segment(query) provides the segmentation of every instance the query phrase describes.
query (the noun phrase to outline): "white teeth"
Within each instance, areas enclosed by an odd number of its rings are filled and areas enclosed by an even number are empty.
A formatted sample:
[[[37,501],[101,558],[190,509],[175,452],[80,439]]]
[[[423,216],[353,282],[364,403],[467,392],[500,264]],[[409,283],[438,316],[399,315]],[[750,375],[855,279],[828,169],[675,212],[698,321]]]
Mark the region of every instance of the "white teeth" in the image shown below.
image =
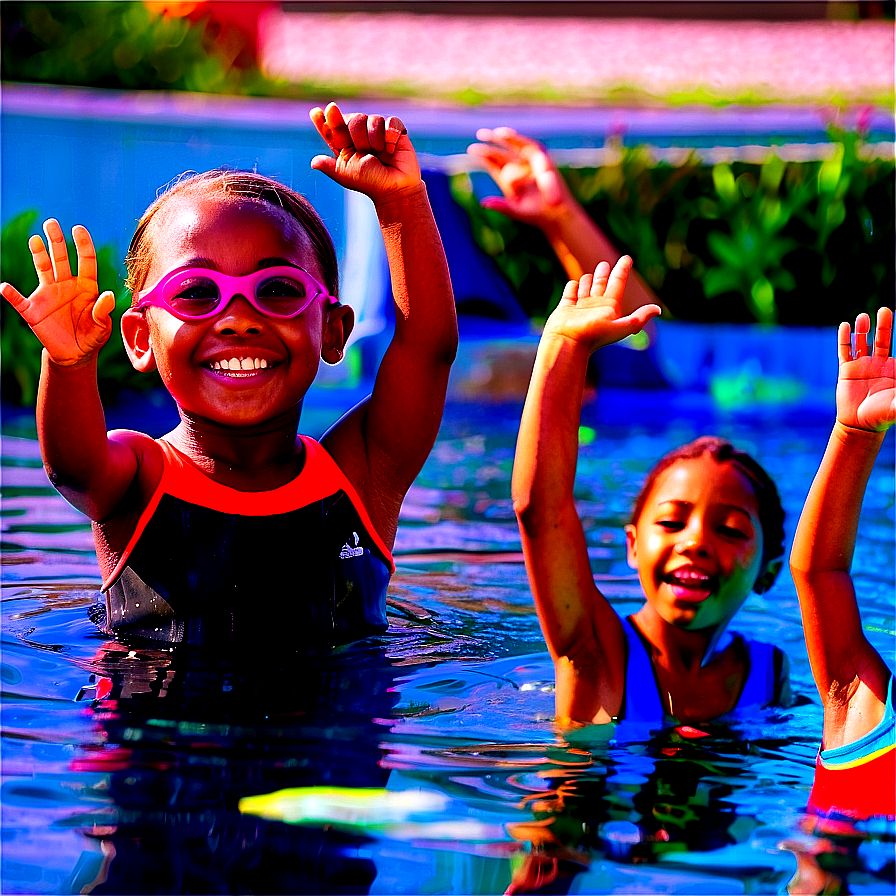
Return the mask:
[[[253,358],[234,358],[228,359],[223,359],[211,362],[211,368],[214,370],[252,371],[262,369],[267,369],[269,365],[265,359]]]

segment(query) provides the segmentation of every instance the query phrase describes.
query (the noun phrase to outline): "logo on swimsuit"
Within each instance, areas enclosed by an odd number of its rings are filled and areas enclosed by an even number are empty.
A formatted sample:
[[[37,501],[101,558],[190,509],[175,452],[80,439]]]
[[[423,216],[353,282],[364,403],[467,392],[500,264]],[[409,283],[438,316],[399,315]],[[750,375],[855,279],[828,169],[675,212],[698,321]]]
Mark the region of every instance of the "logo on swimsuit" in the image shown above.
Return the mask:
[[[352,533],[353,539],[354,537],[355,546],[351,547],[348,542],[341,549],[339,556],[340,559],[349,559],[355,557],[363,556],[364,552],[364,548],[359,545],[359,537],[356,531]]]

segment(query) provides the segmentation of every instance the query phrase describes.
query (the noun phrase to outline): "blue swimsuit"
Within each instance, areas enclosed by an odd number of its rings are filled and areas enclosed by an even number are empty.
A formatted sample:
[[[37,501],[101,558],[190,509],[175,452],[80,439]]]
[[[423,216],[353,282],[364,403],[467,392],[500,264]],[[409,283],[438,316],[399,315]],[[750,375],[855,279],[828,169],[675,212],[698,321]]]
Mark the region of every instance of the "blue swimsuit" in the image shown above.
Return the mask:
[[[626,638],[627,656],[625,695],[621,719],[637,722],[661,722],[666,714],[661,703],[653,665],[642,638],[628,618],[622,616],[621,621]],[[730,634],[743,640],[748,659],[748,674],[735,710],[758,708],[775,704],[778,700],[780,688],[778,669],[782,666],[782,659],[776,660],[776,654],[782,653],[778,648],[770,644],[745,638],[737,633]]]
[[[263,641],[285,646],[326,647],[386,631],[385,594],[394,567],[390,551],[378,536],[357,493],[330,455],[315,440],[300,436],[306,454],[303,468],[296,478],[278,489],[260,492],[244,492],[216,482],[164,440],[158,440],[164,460],[163,475],[121,557],[104,578],[105,618],[99,622],[104,630],[167,643],[220,644],[235,635],[242,640],[255,631]],[[98,553],[102,564],[104,541],[96,530]]]

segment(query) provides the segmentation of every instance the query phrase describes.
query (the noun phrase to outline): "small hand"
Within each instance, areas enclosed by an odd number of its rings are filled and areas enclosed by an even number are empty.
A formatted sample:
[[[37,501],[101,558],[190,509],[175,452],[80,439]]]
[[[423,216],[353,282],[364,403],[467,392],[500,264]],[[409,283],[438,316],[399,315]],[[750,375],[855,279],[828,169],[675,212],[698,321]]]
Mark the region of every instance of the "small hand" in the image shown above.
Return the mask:
[[[78,258],[78,275],[71,274],[66,245],[61,228],[55,219],[48,219],[43,225],[50,251],[39,236],[32,236],[29,243],[39,284],[36,290],[26,298],[9,283],[0,284],[0,291],[29,325],[54,362],[62,366],[71,366],[96,353],[108,339],[112,327],[110,315],[115,305],[114,295],[109,291],[98,297],[96,254],[89,231],[77,224],[72,231]]]
[[[543,145],[532,139],[519,134],[511,128],[502,127],[495,129],[479,129],[476,135],[480,143],[469,145],[467,152],[481,160],[488,172],[502,191],[503,197],[489,197],[482,200],[481,205],[498,211],[514,219],[541,227],[564,212],[572,200],[566,184]]]
[[[318,107],[311,110],[310,116],[318,131],[335,156],[319,155],[312,158],[311,167],[323,172],[344,187],[364,193],[377,202],[421,183],[420,170],[415,151],[400,119],[393,116],[386,119],[379,115],[351,114],[346,120],[335,103],[330,103],[325,110]]]
[[[866,314],[860,314],[855,321],[855,348],[853,348],[849,322],[841,323],[838,332],[839,375],[836,393],[837,419],[842,425],[874,431],[883,431],[893,424],[896,417],[896,388],[894,384],[894,358],[891,352],[893,321],[893,311],[887,307],[879,308],[873,343],[869,349],[870,317]]]
[[[622,256],[611,271],[608,262],[600,262],[593,274],[586,274],[578,281],[572,280],[567,283],[560,302],[545,324],[544,335],[557,336],[587,347],[589,353],[641,331],[650,320],[661,313],[659,305],[649,304],[637,308],[632,314],[623,316],[621,311],[626,282],[633,263],[629,256]]]

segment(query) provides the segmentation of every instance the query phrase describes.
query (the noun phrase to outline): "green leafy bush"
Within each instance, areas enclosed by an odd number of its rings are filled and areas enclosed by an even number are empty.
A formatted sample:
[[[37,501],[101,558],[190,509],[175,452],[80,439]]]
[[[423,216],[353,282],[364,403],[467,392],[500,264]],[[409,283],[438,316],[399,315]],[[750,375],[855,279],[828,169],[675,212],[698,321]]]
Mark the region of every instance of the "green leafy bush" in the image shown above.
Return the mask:
[[[141,2],[78,2],[3,2],[3,51],[0,69],[4,80],[129,89],[174,89],[203,92],[249,94],[272,91],[273,85],[258,72],[251,55],[245,53],[236,36],[229,40],[215,39],[214,29],[208,29],[204,21],[194,22],[178,16],[164,15]]]
[[[110,246],[97,249],[98,282],[100,291],[113,290],[116,297],[112,333],[109,340],[99,354],[98,377],[100,392],[104,399],[112,398],[124,389],[143,389],[159,386],[158,377],[138,374],[132,367],[124,349],[119,325],[122,312],[130,306],[131,297],[124,285],[115,251]],[[28,326],[5,300],[0,300],[0,387],[4,401],[29,406],[35,402],[41,364],[41,345]],[[37,230],[38,212],[28,211],[10,220],[0,232],[0,280],[9,282],[26,296],[37,287],[37,279],[28,245],[28,239]],[[69,258],[76,258],[73,244],[69,242]]]
[[[863,158],[859,154],[862,139],[855,133],[832,132],[834,154],[825,161],[785,162],[772,150],[762,164],[739,162],[704,165],[694,154],[679,166],[654,161],[646,147],[618,148],[615,162],[596,169],[563,169],[574,195],[620,250],[632,255],[636,267],[675,318],[695,321],[780,323],[790,325],[832,325],[894,301],[894,160]],[[456,199],[469,213],[476,239],[506,275],[531,317],[544,318],[557,303],[567,277],[540,231],[480,207],[467,175],[456,175],[451,186]]]

